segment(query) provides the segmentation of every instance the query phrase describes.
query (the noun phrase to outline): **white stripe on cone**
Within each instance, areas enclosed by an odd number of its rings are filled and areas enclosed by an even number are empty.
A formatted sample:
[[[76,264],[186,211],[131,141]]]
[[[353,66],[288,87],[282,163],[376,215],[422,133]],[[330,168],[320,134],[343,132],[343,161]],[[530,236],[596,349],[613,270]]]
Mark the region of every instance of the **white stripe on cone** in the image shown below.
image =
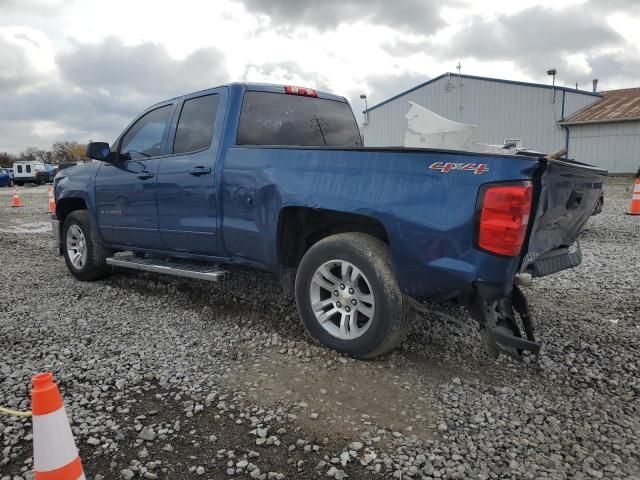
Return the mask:
[[[45,472],[57,469],[66,466],[78,457],[78,452],[64,407],[56,411],[45,415],[36,415],[32,416],[33,426],[34,454],[34,470],[38,472]]]

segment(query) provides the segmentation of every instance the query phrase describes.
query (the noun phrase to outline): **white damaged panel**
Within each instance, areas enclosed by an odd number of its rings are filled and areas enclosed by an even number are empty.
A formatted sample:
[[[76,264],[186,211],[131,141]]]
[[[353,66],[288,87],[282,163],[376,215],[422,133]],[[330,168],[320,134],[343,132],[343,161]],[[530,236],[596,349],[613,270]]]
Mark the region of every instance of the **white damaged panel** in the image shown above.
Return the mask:
[[[469,150],[473,148],[471,141],[474,132],[477,126],[460,123],[450,120],[440,116],[428,109],[414,102],[408,101],[411,107],[405,117],[408,121],[407,126],[407,130],[404,139],[404,146],[411,148],[436,148],[456,150]]]

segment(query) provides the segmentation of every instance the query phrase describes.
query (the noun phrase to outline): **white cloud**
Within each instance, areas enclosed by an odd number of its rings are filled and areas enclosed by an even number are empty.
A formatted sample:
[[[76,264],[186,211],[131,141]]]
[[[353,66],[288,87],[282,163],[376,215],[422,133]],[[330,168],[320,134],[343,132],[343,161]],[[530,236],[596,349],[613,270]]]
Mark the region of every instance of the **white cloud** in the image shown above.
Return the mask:
[[[53,44],[43,32],[29,27],[13,26],[0,27],[0,89],[11,88],[22,90],[29,88],[38,80],[42,80],[45,74],[49,74],[54,71],[55,67],[54,57],[55,49]]]
[[[332,91],[352,99],[355,110],[361,110],[360,93],[367,93],[371,105],[441,73],[452,71],[461,59],[463,73],[546,82],[544,68],[557,61],[560,80],[585,82],[597,75],[604,87],[613,88],[637,83],[640,52],[640,11],[635,0],[521,0],[459,1],[443,3],[430,0],[367,1],[363,0],[331,0],[324,2],[305,0],[182,0],[178,4],[144,0],[82,0],[0,0],[0,133],[0,150],[19,150],[28,144],[45,147],[55,140],[112,139],[138,111],[157,100],[233,80],[295,83]]]

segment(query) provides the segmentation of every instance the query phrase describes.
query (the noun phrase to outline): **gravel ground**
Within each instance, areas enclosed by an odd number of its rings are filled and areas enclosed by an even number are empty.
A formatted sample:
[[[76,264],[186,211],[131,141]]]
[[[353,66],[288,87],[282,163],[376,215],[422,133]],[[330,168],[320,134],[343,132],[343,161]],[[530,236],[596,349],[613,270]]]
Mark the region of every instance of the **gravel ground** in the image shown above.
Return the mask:
[[[56,252],[47,223],[47,187],[18,189],[26,205],[20,209],[9,208],[11,190],[0,188],[0,405],[28,410],[30,377],[39,371],[52,370],[59,383],[88,478],[116,479],[259,478],[368,478],[523,479],[640,478],[640,292],[639,218],[622,215],[630,203],[629,179],[608,180],[604,213],[591,219],[581,237],[584,258],[582,266],[535,282],[526,292],[545,343],[539,364],[520,365],[507,358],[491,359],[483,354],[476,329],[463,309],[434,306],[441,314],[424,315],[400,349],[374,361],[354,361],[313,345],[306,339],[292,303],[286,302],[271,275],[234,269],[228,282],[209,284],[122,271],[95,283],[75,282]],[[0,480],[30,479],[32,463],[31,424],[29,419],[0,416]]]

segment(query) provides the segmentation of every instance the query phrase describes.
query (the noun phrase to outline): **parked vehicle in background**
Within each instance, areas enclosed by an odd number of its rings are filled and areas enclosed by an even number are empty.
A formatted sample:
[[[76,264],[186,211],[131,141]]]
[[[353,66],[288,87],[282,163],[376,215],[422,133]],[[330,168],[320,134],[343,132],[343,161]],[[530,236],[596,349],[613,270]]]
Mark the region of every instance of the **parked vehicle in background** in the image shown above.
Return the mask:
[[[232,84],[164,101],[148,109],[133,121],[111,147],[103,142],[90,143],[86,152],[94,161],[61,171],[55,178],[56,213],[52,220],[54,235],[71,273],[84,282],[106,275],[112,266],[218,281],[228,275],[221,265],[232,264],[275,272],[283,285],[283,296],[294,296],[305,330],[317,342],[352,356],[367,358],[385,353],[400,343],[408,331],[415,309],[424,308],[424,302],[450,300],[466,306],[479,323],[487,348],[520,358],[523,351],[539,352],[528,304],[518,285],[578,265],[582,260],[577,238],[599,198],[606,171],[554,155],[532,154],[506,155],[430,149],[363,148],[357,124],[346,98],[301,87],[253,84]]]
[[[52,182],[59,168],[57,165],[54,165],[50,163],[45,163],[44,165],[46,170],[48,174],[48,177],[47,182]]]
[[[27,183],[34,183],[40,185],[42,185],[53,180],[54,175],[50,173],[52,169],[52,165],[37,161],[21,161],[13,163],[14,177],[14,181],[19,187]]]
[[[0,187],[5,186],[13,186],[13,175],[9,169],[1,168],[0,169]]]
[[[67,168],[73,167],[74,166],[78,164],[75,162],[64,162],[66,163],[61,163],[57,165],[57,171],[56,173]]]

